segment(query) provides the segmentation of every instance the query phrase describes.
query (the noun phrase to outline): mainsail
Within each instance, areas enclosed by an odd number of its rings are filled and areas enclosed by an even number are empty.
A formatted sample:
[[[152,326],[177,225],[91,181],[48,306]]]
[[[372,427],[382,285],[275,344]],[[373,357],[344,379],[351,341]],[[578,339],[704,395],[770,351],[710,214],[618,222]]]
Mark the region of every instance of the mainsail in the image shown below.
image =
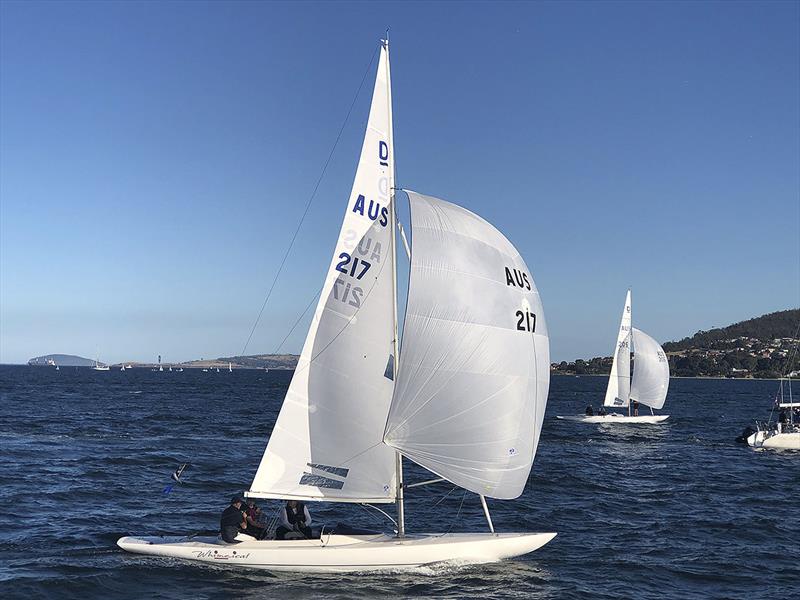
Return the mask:
[[[549,340],[540,297],[528,267],[514,246],[493,226],[470,211],[439,199],[409,192],[412,220],[411,272],[399,371],[384,438],[386,443],[426,469],[470,491],[495,498],[515,498],[523,492],[532,465],[545,412],[549,383]]]
[[[663,407],[668,390],[669,382],[669,366],[667,358],[661,346],[652,338],[640,330],[633,328],[632,332],[634,351],[634,371],[630,393],[630,399],[659,410]]]
[[[604,406],[617,407],[628,407],[630,396],[630,339],[632,318],[631,313],[631,292],[628,290],[622,315],[619,332],[614,352],[612,366],[604,402]]]
[[[386,44],[382,45],[369,117],[356,175],[341,230],[321,294],[298,364],[248,496],[353,502],[393,502],[396,494],[395,453],[381,442],[393,388],[394,295],[393,269],[394,251],[391,242],[391,204],[394,170],[388,54]]]

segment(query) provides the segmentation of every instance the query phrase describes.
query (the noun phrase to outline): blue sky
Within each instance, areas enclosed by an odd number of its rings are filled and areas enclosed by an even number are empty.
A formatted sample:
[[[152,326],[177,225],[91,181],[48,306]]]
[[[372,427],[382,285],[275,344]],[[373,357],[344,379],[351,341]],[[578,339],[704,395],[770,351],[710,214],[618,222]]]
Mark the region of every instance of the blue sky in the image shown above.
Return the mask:
[[[380,37],[391,26],[397,184],[467,206],[496,225],[517,245],[532,271],[543,298],[554,360],[609,354],[627,287],[633,286],[634,324],[662,341],[800,304],[800,6],[797,2],[565,3],[311,3],[1,2],[0,15],[0,362],[13,363],[53,351],[99,357],[103,360],[183,360],[239,353]],[[319,287],[337,235],[360,147],[374,73],[370,74],[248,352],[272,352]],[[282,349],[298,352],[307,329],[303,323]]]

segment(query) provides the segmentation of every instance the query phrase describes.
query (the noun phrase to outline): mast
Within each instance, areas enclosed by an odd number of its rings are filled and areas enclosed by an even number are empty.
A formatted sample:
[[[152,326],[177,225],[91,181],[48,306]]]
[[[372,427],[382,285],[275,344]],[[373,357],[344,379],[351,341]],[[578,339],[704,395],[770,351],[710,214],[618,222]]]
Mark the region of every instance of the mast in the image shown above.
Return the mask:
[[[628,334],[628,351],[626,360],[628,361],[628,365],[632,364],[631,363],[632,345],[632,298],[630,303],[631,309],[631,316]],[[629,385],[628,392],[627,404],[628,406],[628,418],[631,414],[630,387]],[[629,369],[629,381],[632,382],[632,378],[630,368]],[[628,294],[631,294],[631,290],[629,287]]]
[[[392,167],[390,171],[389,190],[391,209],[390,213],[391,251],[393,255],[392,266],[393,335],[393,380],[396,384],[399,361],[397,289],[396,248],[396,228],[395,183],[396,175],[395,171],[392,104],[392,92],[389,59],[389,43],[387,30],[386,40],[381,40],[386,52],[387,99],[389,120],[389,143],[392,154]],[[404,537],[405,533],[404,514],[403,480],[403,473],[402,456],[399,451],[395,451],[396,491],[397,521],[397,537]]]

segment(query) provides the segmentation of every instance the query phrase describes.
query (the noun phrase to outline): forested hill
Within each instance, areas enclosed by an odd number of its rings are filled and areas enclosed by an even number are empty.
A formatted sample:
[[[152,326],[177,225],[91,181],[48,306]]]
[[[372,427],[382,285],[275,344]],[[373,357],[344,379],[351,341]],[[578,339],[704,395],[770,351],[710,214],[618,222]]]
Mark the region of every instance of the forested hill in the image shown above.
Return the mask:
[[[768,341],[780,338],[792,338],[797,337],[800,320],[800,309],[792,309],[771,313],[744,321],[722,328],[717,328],[704,331],[699,331],[694,335],[675,342],[669,342],[662,344],[665,352],[677,352],[683,350],[707,348],[714,346],[718,346],[720,342],[736,340],[740,338],[748,338],[761,341]]]

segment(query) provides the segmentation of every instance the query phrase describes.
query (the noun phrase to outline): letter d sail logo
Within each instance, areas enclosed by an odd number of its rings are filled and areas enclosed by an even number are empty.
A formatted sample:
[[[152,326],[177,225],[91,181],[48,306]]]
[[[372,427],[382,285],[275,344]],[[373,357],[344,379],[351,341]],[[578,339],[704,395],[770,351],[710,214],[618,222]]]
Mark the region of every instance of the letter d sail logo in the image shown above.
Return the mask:
[[[388,160],[389,156],[388,145],[386,142],[381,140],[379,143],[379,157],[380,165],[384,166],[388,166]]]

